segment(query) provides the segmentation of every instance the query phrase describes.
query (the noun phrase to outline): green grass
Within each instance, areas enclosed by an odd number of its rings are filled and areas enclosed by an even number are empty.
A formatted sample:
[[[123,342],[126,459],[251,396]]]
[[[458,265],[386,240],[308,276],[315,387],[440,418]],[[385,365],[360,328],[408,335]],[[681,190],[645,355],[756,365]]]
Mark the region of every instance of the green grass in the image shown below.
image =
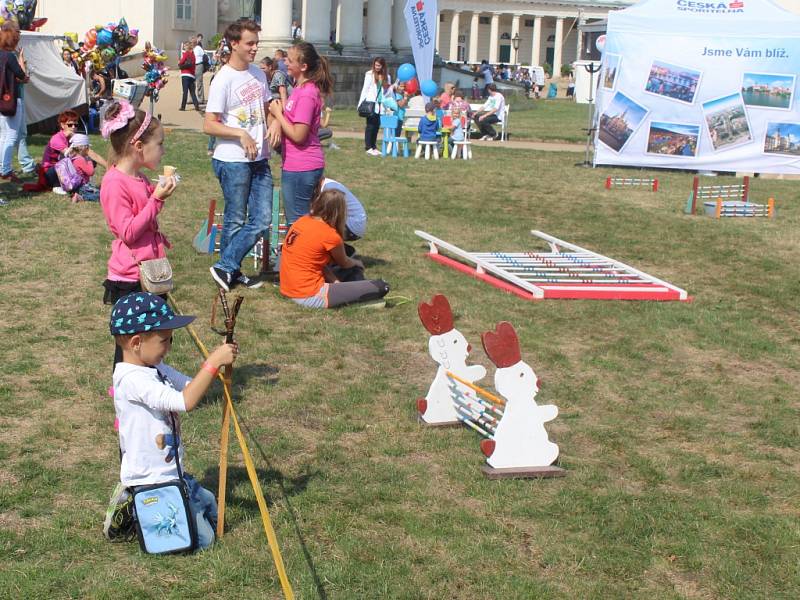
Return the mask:
[[[584,104],[577,104],[570,100],[531,100],[520,97],[513,97],[510,101],[509,132],[512,141],[557,142],[585,142],[586,138],[585,128],[587,127],[589,106]],[[354,107],[335,107],[329,124],[335,130],[355,132],[363,131],[364,119],[358,116]]]
[[[299,598],[795,598],[800,587],[798,499],[800,347],[797,186],[792,182],[754,179],[754,199],[777,198],[776,219],[715,220],[681,214],[692,176],[658,172],[663,191],[603,190],[605,175],[630,171],[575,168],[579,155],[514,150],[500,146],[475,150],[475,161],[383,161],[362,155],[357,140],[341,140],[342,150],[328,153],[328,173],[349,185],[365,204],[370,218],[367,238],[357,244],[373,274],[413,301],[387,310],[306,311],[281,298],[273,286],[246,293],[238,327],[241,352],[234,377],[235,403],[258,470],[291,580]],[[112,353],[101,289],[110,238],[98,205],[71,205],[61,197],[42,195],[0,207],[0,363],[0,598],[280,598],[280,589],[236,442],[231,445],[226,538],[208,551],[192,557],[153,558],[142,555],[135,544],[107,544],[100,534],[105,505],[119,473],[113,407],[107,395]],[[472,359],[494,373],[479,345],[479,334],[508,319],[517,328],[524,358],[543,380],[538,402],[557,404],[561,414],[547,426],[568,476],[556,481],[491,481],[484,478],[478,437],[467,429],[425,430],[415,422],[415,399],[425,393],[435,371],[415,305],[438,291],[449,296],[459,328],[474,347]],[[690,291],[693,303],[561,301],[525,302],[427,260],[416,227],[470,249],[536,250],[528,230],[536,228],[639,267]],[[171,242],[180,308],[198,315],[197,328],[207,345],[219,343],[207,324],[214,288],[207,271],[212,258],[196,254],[189,244],[219,186],[210,173],[203,136],[170,132],[164,162],[178,166],[184,178],[159,220]],[[201,406],[183,421],[188,470],[216,491],[220,390],[215,386]],[[187,334],[177,334],[170,361],[190,373],[201,361]],[[542,104],[524,114],[543,115]]]

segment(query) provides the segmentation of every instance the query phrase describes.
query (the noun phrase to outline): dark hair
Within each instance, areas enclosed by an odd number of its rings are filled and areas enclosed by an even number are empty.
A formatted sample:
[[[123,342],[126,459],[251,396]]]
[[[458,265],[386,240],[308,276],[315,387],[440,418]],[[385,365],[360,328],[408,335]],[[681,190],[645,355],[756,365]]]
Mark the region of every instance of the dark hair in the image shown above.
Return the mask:
[[[377,61],[381,66],[380,75],[380,79],[386,81],[388,72],[387,71],[386,60],[382,57],[374,57],[371,63],[371,69],[373,72],[373,78],[377,84],[378,79],[375,74],[374,69],[374,65]]]
[[[133,117],[129,120],[125,126],[111,133],[109,137],[110,145],[111,149],[109,162],[113,162],[125,156],[133,147],[130,142],[145,120],[146,113],[142,110],[136,109]],[[137,141],[141,141],[143,144],[148,142],[161,126],[159,120],[153,117],[150,123]],[[113,100],[107,104],[103,117],[104,120],[113,119],[120,113],[122,106],[118,101]]]
[[[346,201],[344,193],[339,190],[327,190],[322,192],[314,198],[310,207],[310,215],[318,217],[337,231],[343,238],[345,234],[346,216]]]
[[[8,51],[14,51],[19,43],[20,37],[20,31],[18,25],[12,21],[6,21],[0,28],[0,49]]]
[[[332,95],[334,82],[331,75],[327,58],[319,55],[312,44],[304,41],[300,41],[293,46],[297,54],[297,58],[298,62],[307,66],[306,74],[306,78],[315,84],[322,96],[328,96]]]
[[[274,62],[272,58],[270,57],[264,57],[260,62],[260,63],[272,68]]]
[[[248,19],[240,19],[230,24],[225,30],[224,37],[229,44],[233,42],[239,42],[241,39],[243,31],[249,31],[255,33],[261,32],[261,28],[255,21]]]
[[[487,88],[492,91],[497,91],[497,88],[495,84],[493,83],[491,83],[487,85]]]

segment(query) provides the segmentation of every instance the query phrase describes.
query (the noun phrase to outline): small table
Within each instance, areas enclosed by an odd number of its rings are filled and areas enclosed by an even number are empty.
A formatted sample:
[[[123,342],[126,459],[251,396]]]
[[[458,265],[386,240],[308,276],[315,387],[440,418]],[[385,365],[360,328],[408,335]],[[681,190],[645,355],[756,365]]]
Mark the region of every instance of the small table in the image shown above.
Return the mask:
[[[443,149],[442,156],[445,159],[449,158],[449,137],[451,132],[451,128],[441,127],[439,132],[442,136]]]

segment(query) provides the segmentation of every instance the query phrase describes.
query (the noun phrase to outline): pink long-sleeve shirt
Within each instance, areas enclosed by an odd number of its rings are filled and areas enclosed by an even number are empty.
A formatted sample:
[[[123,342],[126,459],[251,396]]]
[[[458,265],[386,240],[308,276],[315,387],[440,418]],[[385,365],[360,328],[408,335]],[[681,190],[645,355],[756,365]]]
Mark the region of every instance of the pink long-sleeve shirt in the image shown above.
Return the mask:
[[[165,203],[153,195],[154,187],[143,174],[139,173],[134,178],[112,166],[103,177],[100,194],[100,201],[108,226],[116,239],[112,242],[112,252],[108,264],[108,279],[118,281],[139,281],[139,262],[166,256],[165,248],[171,247],[168,241],[159,230],[157,217]]]

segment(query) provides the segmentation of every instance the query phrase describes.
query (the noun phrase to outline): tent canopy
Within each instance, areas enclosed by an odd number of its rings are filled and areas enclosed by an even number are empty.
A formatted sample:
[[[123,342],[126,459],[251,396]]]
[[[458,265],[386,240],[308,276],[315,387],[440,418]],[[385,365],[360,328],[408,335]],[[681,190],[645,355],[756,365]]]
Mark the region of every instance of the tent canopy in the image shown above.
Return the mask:
[[[40,33],[23,31],[21,37],[19,46],[23,49],[30,76],[30,82],[24,86],[24,98],[27,124],[31,124],[40,122],[57,115],[65,110],[71,109],[87,103],[87,98],[85,81],[72,69],[62,62],[60,41],[62,37]]]

